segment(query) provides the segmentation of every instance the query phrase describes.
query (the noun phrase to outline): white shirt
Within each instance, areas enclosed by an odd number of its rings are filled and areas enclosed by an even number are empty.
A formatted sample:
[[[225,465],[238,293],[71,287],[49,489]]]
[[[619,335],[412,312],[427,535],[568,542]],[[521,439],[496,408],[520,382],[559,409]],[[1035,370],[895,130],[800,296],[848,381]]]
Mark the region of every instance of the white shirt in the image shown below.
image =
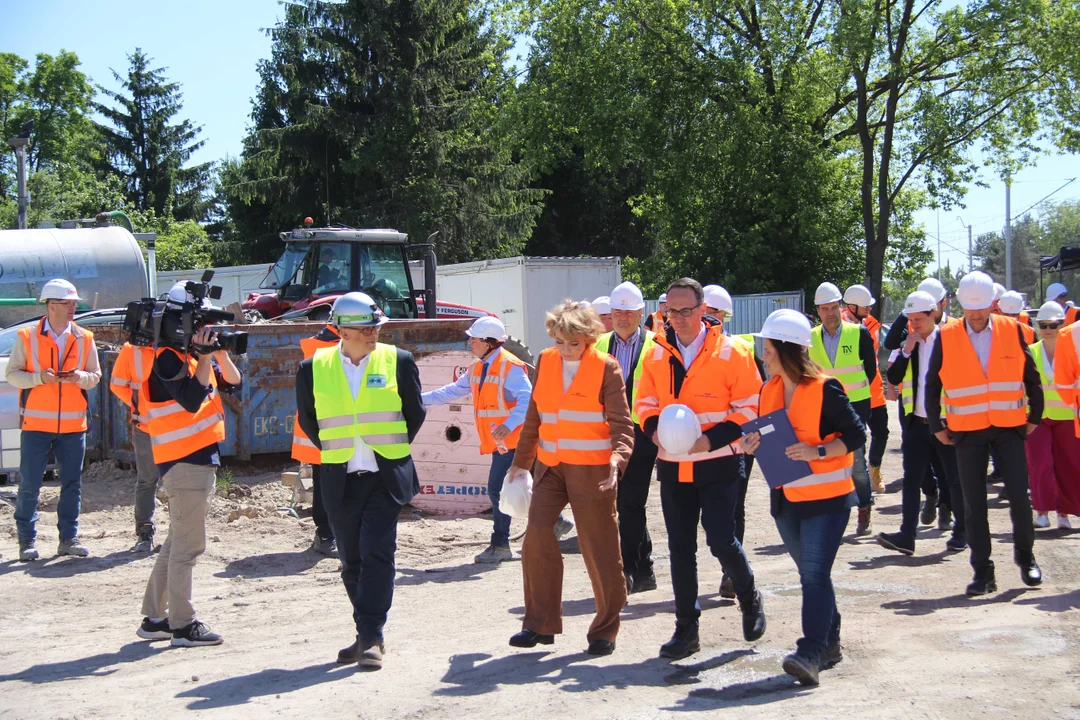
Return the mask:
[[[981,365],[984,375],[988,370],[988,364],[990,355],[992,340],[992,321],[988,322],[986,327],[983,331],[979,332],[974,331],[970,324],[965,320],[964,322],[967,334]]]
[[[346,473],[363,472],[377,472],[378,468],[374,450],[358,435],[354,438],[355,444],[355,450],[353,456],[347,461]],[[348,384],[355,402],[361,389],[362,382],[370,359],[370,355],[366,356],[355,365],[342,351],[339,342],[339,352]]]
[[[580,361],[569,361],[564,359],[562,367],[564,393],[567,392],[580,366]]]
[[[56,343],[59,356],[57,360],[58,368],[62,367],[67,343],[71,336],[71,324],[70,320],[60,333],[56,333],[50,322],[47,319],[45,323],[46,330],[50,338]]]
[[[939,328],[935,328],[930,336],[919,341],[916,345],[919,359],[918,377],[916,379],[915,399],[913,412],[916,417],[927,418],[925,403],[925,387],[929,364],[933,348],[939,333]]]
[[[697,355],[703,347],[707,329],[703,322],[699,333],[695,339],[688,345],[684,345],[676,333],[676,342],[683,360],[684,368],[689,369]]]

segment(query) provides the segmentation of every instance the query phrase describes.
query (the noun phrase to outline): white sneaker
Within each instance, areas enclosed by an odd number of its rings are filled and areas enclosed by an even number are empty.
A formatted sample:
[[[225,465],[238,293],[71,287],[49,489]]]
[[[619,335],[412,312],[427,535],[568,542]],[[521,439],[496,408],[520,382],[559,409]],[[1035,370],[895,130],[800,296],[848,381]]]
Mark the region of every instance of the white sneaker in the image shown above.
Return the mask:
[[[1057,525],[1058,529],[1073,529],[1068,515],[1064,514],[1059,514],[1057,520]]]
[[[1034,526],[1038,528],[1049,528],[1050,522],[1047,514],[1038,514],[1034,520]]]

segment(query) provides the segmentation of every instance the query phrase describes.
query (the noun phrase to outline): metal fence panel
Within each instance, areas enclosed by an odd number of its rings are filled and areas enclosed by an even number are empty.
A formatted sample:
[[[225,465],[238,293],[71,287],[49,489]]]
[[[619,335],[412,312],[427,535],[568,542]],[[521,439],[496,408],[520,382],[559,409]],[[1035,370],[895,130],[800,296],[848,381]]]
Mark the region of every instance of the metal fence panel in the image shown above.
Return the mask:
[[[743,334],[759,332],[769,313],[782,308],[788,308],[803,312],[803,293],[799,291],[782,292],[733,296],[734,316],[728,323],[725,329],[729,334]],[[658,301],[654,299],[646,299],[644,312],[647,315],[658,310]]]

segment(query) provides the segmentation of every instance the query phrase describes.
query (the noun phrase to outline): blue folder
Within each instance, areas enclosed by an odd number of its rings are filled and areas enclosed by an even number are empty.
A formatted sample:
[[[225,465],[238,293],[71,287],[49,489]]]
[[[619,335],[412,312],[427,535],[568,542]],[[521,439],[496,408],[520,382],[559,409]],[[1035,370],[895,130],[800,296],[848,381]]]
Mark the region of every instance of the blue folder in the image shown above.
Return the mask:
[[[770,488],[774,489],[812,474],[808,462],[789,459],[785,453],[786,448],[799,442],[784,408],[742,424],[743,435],[756,431],[761,434],[761,442],[754,456]]]

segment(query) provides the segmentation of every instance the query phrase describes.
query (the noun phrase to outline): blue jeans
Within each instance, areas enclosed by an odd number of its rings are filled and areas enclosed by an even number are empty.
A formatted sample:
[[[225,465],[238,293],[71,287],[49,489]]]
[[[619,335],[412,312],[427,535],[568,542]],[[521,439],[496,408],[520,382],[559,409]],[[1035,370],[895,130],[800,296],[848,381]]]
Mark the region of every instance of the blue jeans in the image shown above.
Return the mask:
[[[818,661],[828,645],[839,641],[840,616],[836,607],[834,590],[831,579],[831,570],[850,516],[850,508],[834,513],[804,517],[788,508],[775,518],[778,530],[788,551],[798,568],[802,590],[802,635],[797,644],[798,652],[813,661]]]
[[[511,517],[501,512],[499,506],[501,491],[505,476],[511,465],[515,456],[515,450],[511,449],[503,454],[493,452],[488,480],[488,495],[491,501],[494,527],[490,540],[491,545],[502,547],[509,547],[509,534],[511,522]]]
[[[866,446],[865,444],[854,451],[854,456],[853,479],[858,500],[858,508],[869,507],[873,505],[871,484],[867,466]]]
[[[16,505],[15,516],[18,536],[20,543],[32,541],[36,538],[36,526],[39,516],[37,510],[41,488],[50,450],[54,452],[59,471],[61,492],[57,510],[59,534],[61,541],[76,538],[78,531],[78,518],[81,507],[81,473],[85,449],[85,433],[53,433],[24,430],[21,434],[21,448],[20,481]]]

